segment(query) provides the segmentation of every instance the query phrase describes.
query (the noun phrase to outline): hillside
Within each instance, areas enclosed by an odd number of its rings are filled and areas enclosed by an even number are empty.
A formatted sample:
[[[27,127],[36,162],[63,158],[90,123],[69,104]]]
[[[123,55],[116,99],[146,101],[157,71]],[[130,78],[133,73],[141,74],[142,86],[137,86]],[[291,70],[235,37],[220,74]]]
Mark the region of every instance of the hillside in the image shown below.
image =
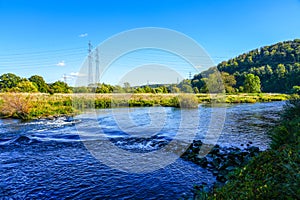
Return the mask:
[[[261,86],[261,92],[279,92],[283,93],[290,92],[294,86],[300,86],[300,39],[294,39],[296,40],[282,42],[269,46],[262,47],[243,54],[227,61],[222,62],[216,66],[220,72],[222,72],[223,77],[225,76],[232,75],[235,80],[231,81],[231,86],[237,91],[242,92],[247,74],[252,74],[259,77]],[[196,75],[192,81],[194,87],[199,87],[199,75]]]

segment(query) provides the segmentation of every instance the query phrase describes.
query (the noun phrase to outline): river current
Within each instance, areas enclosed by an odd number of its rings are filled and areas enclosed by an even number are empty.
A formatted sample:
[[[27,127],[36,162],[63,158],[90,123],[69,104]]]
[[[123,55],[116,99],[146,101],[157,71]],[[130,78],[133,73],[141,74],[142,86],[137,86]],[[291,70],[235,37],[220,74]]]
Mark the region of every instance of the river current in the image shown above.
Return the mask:
[[[174,146],[188,143],[195,139],[205,140],[209,129],[213,110],[221,109],[226,111],[222,125],[221,132],[216,141],[220,146],[246,148],[250,146],[256,146],[263,150],[267,149],[270,141],[266,131],[274,125],[285,102],[273,102],[271,103],[241,104],[230,105],[225,104],[215,108],[205,105],[200,105],[198,110],[183,110],[172,108],[153,107],[141,108],[118,108],[97,110],[73,117],[64,117],[53,119],[45,119],[23,122],[13,119],[0,119],[0,199],[176,199],[184,197],[192,197],[193,186],[203,184],[210,185],[215,182],[215,178],[209,171],[182,159],[174,153],[175,158],[171,161],[162,157],[158,160],[150,153],[171,147],[172,141],[177,140]],[[182,134],[178,137],[180,131],[184,133],[193,132],[193,134]],[[146,156],[144,160],[136,159],[142,156]],[[94,147],[98,148],[96,152]],[[105,144],[109,144],[108,148]]]

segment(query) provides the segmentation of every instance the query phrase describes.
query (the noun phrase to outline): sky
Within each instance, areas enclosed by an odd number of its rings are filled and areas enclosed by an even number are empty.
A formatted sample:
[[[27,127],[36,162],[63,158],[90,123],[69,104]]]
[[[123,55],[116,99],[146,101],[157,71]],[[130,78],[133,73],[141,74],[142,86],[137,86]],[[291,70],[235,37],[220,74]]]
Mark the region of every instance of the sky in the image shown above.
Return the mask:
[[[146,27],[155,27],[171,29],[184,34],[197,42],[208,54],[215,64],[234,57],[253,49],[283,41],[300,38],[300,0],[294,0],[183,0],[97,0],[93,1],[89,0],[82,1],[76,0],[0,0],[0,74],[11,72],[26,78],[36,74],[43,76],[47,82],[51,83],[62,79],[65,74],[68,84],[73,84],[88,54],[88,44],[89,40],[96,47],[112,36],[128,30]],[[152,57],[159,55],[156,60],[163,60],[162,64],[174,63],[176,59],[157,52],[149,51],[142,53],[137,53],[115,66],[116,70],[121,64],[123,67],[119,75],[116,75],[117,70],[105,75],[102,80],[112,84],[118,84],[126,72],[139,61],[147,59],[147,65]],[[195,73],[191,67],[179,62],[174,66],[183,78],[189,78],[189,72]]]

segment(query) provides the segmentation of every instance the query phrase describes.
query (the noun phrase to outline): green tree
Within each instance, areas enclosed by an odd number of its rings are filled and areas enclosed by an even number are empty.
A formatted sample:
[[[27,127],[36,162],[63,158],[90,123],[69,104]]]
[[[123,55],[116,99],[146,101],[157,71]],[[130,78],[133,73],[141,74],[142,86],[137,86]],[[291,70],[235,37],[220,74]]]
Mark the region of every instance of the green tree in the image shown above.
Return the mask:
[[[195,94],[198,94],[199,93],[199,89],[197,87],[193,87],[193,90]]]
[[[153,89],[148,86],[145,86],[144,89],[145,93],[153,93]]]
[[[194,92],[192,87],[190,86],[192,85],[184,84],[183,84],[181,88],[181,91],[185,93],[193,93]]]
[[[43,78],[44,77],[42,77],[38,75],[33,75],[35,76],[31,76],[29,79],[29,81],[30,81],[36,85],[39,92],[44,93],[48,93],[49,91],[49,87]]]
[[[203,79],[205,80],[206,88],[207,89],[209,93],[221,93],[225,92],[224,83],[223,85],[222,77],[220,73],[215,73],[217,72],[210,74],[207,79]]]
[[[124,85],[124,89],[126,93],[128,93],[132,92],[132,90],[129,82],[125,82]]]
[[[222,72],[221,73],[222,78],[224,85],[225,89],[227,93],[231,93],[235,92],[235,89],[232,87],[236,85],[236,80],[234,76],[229,74],[230,73]]]
[[[74,93],[86,93],[90,92],[88,87],[82,86],[80,87],[74,87],[73,90]]]
[[[125,92],[124,88],[120,87],[122,86],[116,85],[114,88],[113,93],[124,93]]]
[[[18,76],[12,73],[7,73],[0,76],[0,85],[1,91],[6,91],[11,88],[16,87],[18,83],[22,80],[21,77]]]
[[[286,73],[286,69],[284,64],[278,64],[275,73],[276,71],[277,76],[280,77],[284,77]]]
[[[244,85],[244,92],[251,93],[257,93],[261,92],[261,84],[260,79],[259,77],[254,75],[255,74],[247,74],[245,78]]]
[[[112,93],[114,91],[114,87],[108,84],[103,83],[101,84],[97,84],[97,87],[95,92],[98,93]]]
[[[296,94],[300,94],[300,86],[293,86],[292,91],[292,93]]]
[[[33,93],[38,92],[38,90],[36,86],[31,82],[27,80],[22,80],[22,81],[18,83],[16,87],[15,87],[10,90],[16,92],[20,92]]]
[[[145,92],[144,88],[139,87],[135,89],[134,92],[135,93],[145,93]]]
[[[176,86],[172,86],[171,89],[171,93],[179,93],[180,91],[180,89]]]
[[[50,85],[50,89],[52,89],[54,93],[71,93],[72,91],[70,87],[64,82],[60,81],[57,81],[55,82]]]

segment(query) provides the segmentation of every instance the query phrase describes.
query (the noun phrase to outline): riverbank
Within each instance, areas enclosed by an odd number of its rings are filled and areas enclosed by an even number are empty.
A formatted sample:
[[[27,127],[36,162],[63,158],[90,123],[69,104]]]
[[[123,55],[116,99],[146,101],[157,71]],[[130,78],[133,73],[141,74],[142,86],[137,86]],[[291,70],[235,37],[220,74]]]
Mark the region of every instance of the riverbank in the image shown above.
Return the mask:
[[[273,94],[269,93],[247,94],[222,95],[212,94],[135,94],[55,94],[53,95],[40,93],[0,93],[0,116],[3,118],[17,118],[25,120],[31,119],[52,117],[66,115],[75,115],[87,109],[94,108],[99,109],[103,108],[124,107],[148,107],[153,106],[176,107],[185,107],[189,108],[196,107],[200,103],[252,103],[261,102],[282,101],[290,99],[290,95],[284,94]]]
[[[263,152],[259,152],[255,147],[250,149],[253,152],[242,152],[237,149],[233,149],[228,153],[224,152],[220,154],[220,147],[214,147],[207,157],[201,158],[194,155],[202,144],[201,142],[198,146],[196,141],[191,145],[190,150],[186,152],[185,158],[203,167],[208,166],[216,173],[217,179],[222,183],[226,183],[222,186],[218,185],[211,190],[207,189],[205,184],[201,185],[195,187],[195,194],[194,199],[210,199],[214,200],[219,199],[298,199],[300,195],[299,185],[300,183],[300,178],[299,174],[300,170],[300,148],[299,144],[300,132],[300,99],[294,99],[290,101],[282,112],[281,117],[276,126],[271,130],[268,131],[272,141],[269,149]]]

